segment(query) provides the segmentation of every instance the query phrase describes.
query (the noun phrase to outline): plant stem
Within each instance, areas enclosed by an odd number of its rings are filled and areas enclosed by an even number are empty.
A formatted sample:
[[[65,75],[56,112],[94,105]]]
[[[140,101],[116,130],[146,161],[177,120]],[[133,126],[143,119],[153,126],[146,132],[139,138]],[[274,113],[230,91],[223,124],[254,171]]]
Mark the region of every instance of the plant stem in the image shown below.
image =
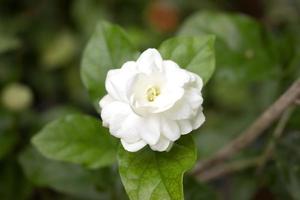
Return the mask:
[[[300,79],[294,82],[287,91],[280,96],[278,100],[274,103],[263,113],[253,122],[253,124],[235,139],[227,145],[221,149],[215,154],[210,158],[206,160],[199,161],[196,166],[192,172],[196,176],[203,172],[206,169],[210,168],[234,155],[241,150],[246,147],[250,144],[268,128],[275,120],[279,118],[284,111],[291,105],[295,103],[296,99],[300,96]]]
[[[210,169],[207,169],[197,176],[201,181],[206,182],[214,180],[221,177],[232,173],[238,171],[244,170],[244,169],[257,166],[257,165],[260,160],[260,156],[240,161],[234,161],[230,163],[221,164],[217,166]]]
[[[283,113],[277,125],[274,130],[272,139],[271,139],[262,155],[259,157],[261,157],[259,162],[258,165],[257,171],[258,173],[261,172],[267,162],[271,157],[272,155],[277,141],[281,136],[291,115],[295,108],[294,106],[291,106]]]

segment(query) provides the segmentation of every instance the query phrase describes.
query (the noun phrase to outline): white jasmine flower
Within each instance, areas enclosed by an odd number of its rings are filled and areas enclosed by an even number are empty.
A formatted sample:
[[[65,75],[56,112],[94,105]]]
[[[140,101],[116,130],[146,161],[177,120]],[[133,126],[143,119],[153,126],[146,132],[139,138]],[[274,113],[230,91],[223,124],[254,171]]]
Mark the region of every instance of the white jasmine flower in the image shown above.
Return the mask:
[[[110,133],[114,136],[121,139],[121,143],[126,150],[132,152],[136,152],[148,144],[154,151],[166,151],[170,149],[174,141],[178,140],[181,135],[187,134],[201,126],[205,120],[202,110],[202,98],[201,91],[203,84],[202,79],[197,75],[181,68],[174,62],[170,60],[163,60],[159,52],[155,49],[148,49],[141,54],[137,61],[128,61],[119,69],[110,70],[107,75],[105,84],[108,94],[100,100],[101,114],[104,126],[109,127]]]

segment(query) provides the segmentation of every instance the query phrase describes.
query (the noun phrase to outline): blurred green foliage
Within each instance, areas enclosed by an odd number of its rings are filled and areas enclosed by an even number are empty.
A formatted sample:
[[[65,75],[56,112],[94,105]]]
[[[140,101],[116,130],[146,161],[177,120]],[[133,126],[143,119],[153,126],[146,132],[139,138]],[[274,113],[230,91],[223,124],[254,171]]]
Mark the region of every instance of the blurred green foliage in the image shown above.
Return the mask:
[[[197,143],[199,160],[209,156],[239,134],[243,130],[295,80],[300,77],[300,0],[294,0],[250,0],[241,1],[231,0],[198,1],[192,0],[156,1],[154,6],[153,1],[115,0],[44,0],[40,1],[30,0],[0,0],[0,93],[1,97],[0,112],[0,200],[27,199],[127,199],[115,166],[92,170],[79,165],[50,160],[40,155],[30,144],[31,137],[41,129],[46,123],[69,114],[83,112],[98,116],[90,102],[87,92],[83,88],[79,73],[80,58],[86,43],[95,29],[98,21],[103,20],[111,21],[124,27],[128,32],[132,41],[140,49],[156,47],[166,38],[176,35],[191,35],[212,34],[216,35],[216,72],[204,90],[205,102],[204,107],[207,121],[203,127],[196,131],[194,135]],[[264,168],[262,174],[257,174],[255,168],[233,174],[211,183],[199,183],[188,176],[185,181],[185,195],[187,200],[210,199],[280,199],[300,199],[299,189],[300,179],[299,168],[300,164],[299,149],[300,112],[298,107],[292,115],[282,137],[277,141],[273,158]],[[273,127],[264,136],[238,155],[236,161],[247,157],[260,155],[272,137]],[[27,93],[33,95],[30,103],[22,104],[24,97],[7,97],[5,90],[15,84],[28,88]],[[11,109],[21,104],[25,105],[18,109]],[[109,35],[114,45],[113,35]],[[114,61],[117,68],[119,61]]]

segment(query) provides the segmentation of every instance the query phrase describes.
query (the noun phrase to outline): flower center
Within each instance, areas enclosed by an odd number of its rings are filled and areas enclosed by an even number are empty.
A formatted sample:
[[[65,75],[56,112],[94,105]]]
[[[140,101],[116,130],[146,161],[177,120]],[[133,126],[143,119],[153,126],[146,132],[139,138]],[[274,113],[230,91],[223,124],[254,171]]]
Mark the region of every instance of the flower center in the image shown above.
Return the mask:
[[[160,89],[158,87],[154,86],[153,86],[149,88],[148,88],[146,93],[147,95],[147,99],[149,102],[153,102],[154,101],[156,97],[160,95]]]

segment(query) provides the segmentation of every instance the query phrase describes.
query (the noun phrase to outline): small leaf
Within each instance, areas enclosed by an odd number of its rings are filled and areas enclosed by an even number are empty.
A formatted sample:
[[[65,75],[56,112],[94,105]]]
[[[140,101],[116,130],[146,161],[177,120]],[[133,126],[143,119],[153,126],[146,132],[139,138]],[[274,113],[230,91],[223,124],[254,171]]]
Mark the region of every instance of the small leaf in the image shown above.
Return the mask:
[[[91,168],[96,168],[109,165],[116,161],[116,141],[108,134],[106,129],[102,128],[100,120],[84,115],[74,114],[75,115],[70,115],[54,121],[45,126],[37,135],[33,137],[32,142],[43,155],[49,158],[62,161],[66,161],[85,165]]]
[[[85,169],[77,165],[73,164],[56,161],[48,159],[43,156],[33,148],[29,147],[24,150],[19,157],[19,161],[25,174],[30,181],[34,183],[34,185],[42,187],[48,187],[53,189],[57,191],[83,198],[88,199],[96,199],[103,195],[97,191],[96,186],[93,182],[93,176],[92,172]]]
[[[108,70],[115,68],[120,68],[123,63],[130,60],[134,60],[138,52],[134,48],[125,32],[118,26],[112,25],[108,23],[100,23],[96,28],[95,32],[88,44],[84,52],[82,61],[81,70],[81,74],[82,80],[90,95],[98,111],[98,103],[101,98],[105,95],[105,81]]]
[[[128,152],[120,146],[118,153],[119,170],[123,184],[127,193],[131,200],[153,200],[160,199],[169,200],[179,200],[183,199],[183,175],[187,170],[191,168],[196,160],[196,150],[195,145],[191,136],[187,135],[174,144],[170,152],[157,152],[153,151],[148,148],[145,148],[139,152],[133,153]]]
[[[214,44],[214,36],[204,36],[186,37],[176,37],[168,40],[162,43],[160,47],[160,51],[164,59],[169,59],[175,61],[180,67],[185,68],[199,75],[203,79],[205,84],[209,80],[214,71],[215,67]]]

